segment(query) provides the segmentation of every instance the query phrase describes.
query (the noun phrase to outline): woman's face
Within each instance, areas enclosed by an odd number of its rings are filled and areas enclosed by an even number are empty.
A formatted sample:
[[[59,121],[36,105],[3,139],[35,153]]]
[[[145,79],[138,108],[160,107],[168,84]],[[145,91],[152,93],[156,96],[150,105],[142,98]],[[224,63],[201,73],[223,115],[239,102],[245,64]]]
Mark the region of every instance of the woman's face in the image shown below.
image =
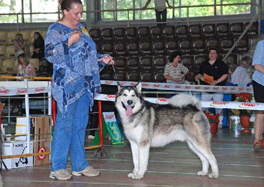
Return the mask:
[[[36,41],[39,37],[39,34],[35,33],[34,34],[34,38]]]
[[[216,60],[218,56],[217,52],[215,51],[217,50],[210,50],[209,55],[210,60]]]
[[[74,3],[73,3],[70,10],[69,11],[65,10],[63,11],[64,13],[65,18],[66,18],[71,25],[76,26],[78,25],[82,17],[83,13],[83,6],[82,4]]]
[[[24,64],[24,58],[21,56],[19,56],[18,59],[20,63],[20,64]]]
[[[181,57],[179,55],[175,57],[173,61],[174,63],[178,63],[181,59]]]

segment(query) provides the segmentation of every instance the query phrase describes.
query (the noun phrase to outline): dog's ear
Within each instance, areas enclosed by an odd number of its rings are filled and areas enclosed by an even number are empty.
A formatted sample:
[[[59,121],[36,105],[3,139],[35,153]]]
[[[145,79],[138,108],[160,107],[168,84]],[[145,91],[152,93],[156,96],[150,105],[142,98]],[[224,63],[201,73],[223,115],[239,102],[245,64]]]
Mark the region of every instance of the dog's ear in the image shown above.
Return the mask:
[[[136,90],[137,89],[139,93],[141,93],[142,87],[142,85],[140,81],[136,86]]]
[[[120,81],[117,81],[118,88],[118,92],[119,94],[122,88],[122,85],[118,82]]]

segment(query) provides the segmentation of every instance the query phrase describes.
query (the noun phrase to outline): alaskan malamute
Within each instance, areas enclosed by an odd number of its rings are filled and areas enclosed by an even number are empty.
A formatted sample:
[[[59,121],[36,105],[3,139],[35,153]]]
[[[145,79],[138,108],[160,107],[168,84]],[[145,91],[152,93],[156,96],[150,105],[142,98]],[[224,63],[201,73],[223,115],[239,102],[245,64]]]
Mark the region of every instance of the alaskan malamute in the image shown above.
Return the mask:
[[[172,97],[169,102],[169,105],[158,105],[150,103],[144,100],[141,94],[141,83],[136,86],[119,86],[117,95],[116,96],[115,105],[119,113],[126,137],[129,141],[131,146],[134,168],[133,172],[128,174],[128,177],[135,179],[139,179],[143,178],[148,166],[149,155],[150,147],[161,147],[175,141],[186,141],[189,147],[200,159],[202,163],[202,170],[197,173],[200,176],[204,176],[208,174],[209,164],[211,165],[212,173],[208,175],[211,178],[218,178],[219,173],[217,161],[211,150],[210,145],[211,136],[209,123],[207,118],[201,110],[200,103],[198,99],[190,95],[184,94],[177,95]]]

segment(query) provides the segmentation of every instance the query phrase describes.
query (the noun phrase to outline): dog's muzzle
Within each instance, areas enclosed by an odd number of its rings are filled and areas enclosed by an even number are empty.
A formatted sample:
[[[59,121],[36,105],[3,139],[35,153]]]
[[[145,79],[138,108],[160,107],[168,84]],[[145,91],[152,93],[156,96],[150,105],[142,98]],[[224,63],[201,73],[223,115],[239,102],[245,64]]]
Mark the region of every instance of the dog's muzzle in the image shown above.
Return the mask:
[[[132,100],[128,100],[127,103],[129,105],[125,105],[122,101],[122,105],[125,110],[126,110],[126,114],[127,116],[131,116],[132,114],[132,109],[134,108],[134,104],[132,107],[133,101]]]

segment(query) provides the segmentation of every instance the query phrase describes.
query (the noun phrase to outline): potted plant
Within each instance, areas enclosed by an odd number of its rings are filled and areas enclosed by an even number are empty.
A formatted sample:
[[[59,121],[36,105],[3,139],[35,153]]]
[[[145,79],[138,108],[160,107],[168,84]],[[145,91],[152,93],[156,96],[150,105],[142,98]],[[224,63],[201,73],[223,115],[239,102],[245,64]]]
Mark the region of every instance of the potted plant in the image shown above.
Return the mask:
[[[249,133],[251,132],[250,129],[250,120],[251,112],[253,111],[249,110],[244,110],[232,109],[232,111],[234,114],[239,116],[240,117],[240,121],[241,125],[244,129],[241,131],[245,133]],[[240,94],[236,94],[236,97],[235,101],[240,102],[250,102],[250,94],[246,93],[242,93]]]
[[[221,114],[217,114],[215,115],[207,111],[205,111],[205,114],[210,124],[210,130],[212,134],[216,134],[218,130],[218,125],[220,121],[219,119],[220,115]]]

